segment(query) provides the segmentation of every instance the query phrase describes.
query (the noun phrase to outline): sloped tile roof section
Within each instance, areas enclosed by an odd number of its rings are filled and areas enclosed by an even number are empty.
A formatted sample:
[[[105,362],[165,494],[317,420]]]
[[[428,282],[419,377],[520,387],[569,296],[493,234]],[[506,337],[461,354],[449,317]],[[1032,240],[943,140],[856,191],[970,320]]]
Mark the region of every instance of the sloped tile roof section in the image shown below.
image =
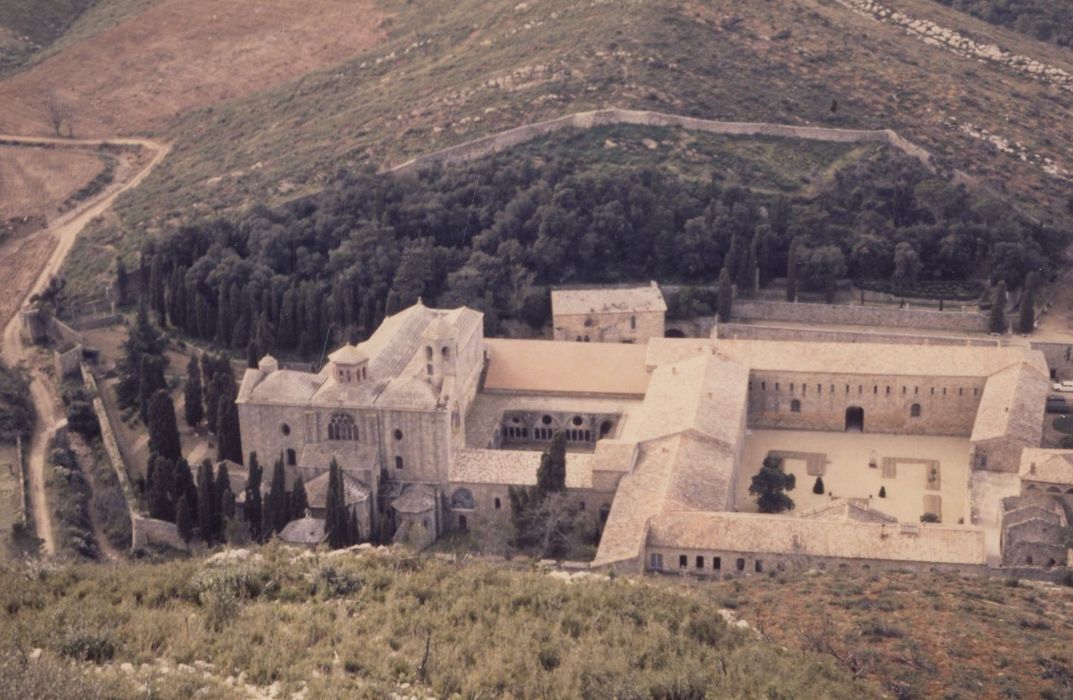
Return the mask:
[[[654,281],[646,285],[616,288],[558,289],[551,291],[552,316],[624,313],[666,312],[667,308],[663,295]]]
[[[484,385],[485,391],[506,391],[526,393],[609,395],[641,396],[646,393],[649,377],[645,369],[645,346],[630,344],[609,344],[535,340],[485,339],[490,356],[488,371]]]

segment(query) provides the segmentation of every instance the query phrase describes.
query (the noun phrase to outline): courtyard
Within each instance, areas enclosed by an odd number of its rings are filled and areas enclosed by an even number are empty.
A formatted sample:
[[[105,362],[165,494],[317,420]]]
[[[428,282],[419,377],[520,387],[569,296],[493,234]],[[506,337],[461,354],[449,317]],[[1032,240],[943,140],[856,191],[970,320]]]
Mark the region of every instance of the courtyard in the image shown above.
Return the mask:
[[[836,498],[862,499],[875,509],[905,522],[918,523],[925,512],[935,513],[945,525],[971,524],[969,501],[969,439],[964,437],[910,436],[861,432],[829,432],[762,429],[748,431],[735,497],[735,509],[741,512],[757,512],[755,497],[748,493],[752,477],[760,468],[766,456],[773,452],[782,457],[785,470],[796,476],[796,488],[789,494],[795,503],[794,513],[798,514],[829,503]],[[812,493],[817,477],[823,478],[824,494]],[[879,496],[882,488],[886,497]]]

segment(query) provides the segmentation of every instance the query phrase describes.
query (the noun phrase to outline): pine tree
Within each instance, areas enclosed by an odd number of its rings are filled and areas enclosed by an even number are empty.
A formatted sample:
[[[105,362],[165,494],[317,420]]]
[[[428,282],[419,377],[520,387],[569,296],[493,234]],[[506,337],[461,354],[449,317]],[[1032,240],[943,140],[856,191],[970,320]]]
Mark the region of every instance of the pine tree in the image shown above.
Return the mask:
[[[786,300],[792,302],[797,301],[798,287],[799,283],[798,276],[798,251],[800,246],[799,239],[795,237],[791,242],[787,256],[787,275]]]
[[[720,273],[718,286],[717,309],[718,321],[725,324],[731,320],[733,299],[733,291],[728,270],[725,266]]]
[[[204,416],[201,374],[197,355],[192,353],[187,368],[187,376],[184,394],[185,403],[184,408],[185,420],[189,427],[196,428]]]
[[[216,518],[215,514],[218,509],[218,501],[215,496],[215,487],[211,464],[208,460],[204,460],[199,468],[197,477],[198,499],[198,523],[201,536],[207,544],[211,544],[215,541],[217,532],[215,528]]]
[[[265,511],[266,521],[274,532],[279,533],[291,519],[288,506],[288,496],[286,490],[286,480],[282,454],[275,462]]]
[[[150,402],[148,419],[149,449],[151,453],[155,453],[173,461],[181,458],[181,443],[177,427],[174,406],[171,398],[166,389],[160,389],[154,393]]]
[[[817,495],[823,495],[825,492],[825,488],[824,483],[821,476],[817,476],[816,480],[813,487],[813,493]]]
[[[1007,300],[1007,289],[1005,281],[1001,281],[997,287],[993,298],[991,311],[989,321],[989,329],[991,333],[1005,334],[1008,329],[1008,325],[1005,314],[1005,308]]]
[[[1037,273],[1033,271],[1027,276],[1024,287],[1024,292],[1022,297],[1020,315],[1018,323],[1018,331],[1024,335],[1030,334],[1034,330],[1035,324],[1035,299],[1038,283],[1038,277]]]
[[[251,452],[248,461],[248,475],[245,493],[244,513],[245,519],[248,524],[251,538],[255,541],[260,541],[262,534],[263,515],[261,494],[262,472],[255,452]]]
[[[326,498],[326,519],[325,528],[330,548],[336,549],[347,546],[350,538],[349,518],[346,507],[341,468],[333,457],[329,469],[329,480]]]
[[[784,491],[793,490],[796,484],[795,475],[784,472],[781,459],[770,455],[764,459],[761,470],[753,476],[749,489],[749,493],[757,497],[757,503],[760,513],[778,513],[794,509],[795,503]]]
[[[555,433],[548,451],[543,454],[537,474],[537,489],[542,498],[551,493],[565,491],[566,465],[566,441],[565,434],[560,431]]]
[[[218,415],[217,434],[218,460],[230,460],[241,464],[242,454],[240,428],[237,407],[234,401],[234,397],[229,393],[219,395]]]
[[[300,474],[294,482],[291,494],[291,512],[294,519],[304,517],[309,509],[308,497],[304,485],[304,481]]]
[[[189,543],[193,536],[194,518],[194,512],[190,504],[185,495],[182,495],[176,505],[176,524],[179,535],[185,543]]]

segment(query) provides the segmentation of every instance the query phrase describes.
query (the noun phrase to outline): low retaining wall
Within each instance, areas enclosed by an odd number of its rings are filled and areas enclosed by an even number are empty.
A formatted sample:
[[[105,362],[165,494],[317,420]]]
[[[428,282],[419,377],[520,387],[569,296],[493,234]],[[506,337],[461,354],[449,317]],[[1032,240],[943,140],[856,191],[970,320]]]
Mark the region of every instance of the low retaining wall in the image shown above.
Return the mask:
[[[19,517],[25,523],[29,523],[31,510],[30,495],[26,485],[28,482],[27,465],[23,451],[21,436],[16,436],[16,458],[18,465],[17,476],[18,474],[18,485],[20,496],[20,510]]]
[[[81,316],[69,319],[65,322],[67,326],[75,331],[83,331],[112,326],[122,322],[122,315],[115,313],[105,313],[107,314]]]
[[[906,335],[891,333],[860,331],[840,331],[726,323],[716,325],[714,338],[808,342],[865,343],[986,347],[997,347],[1000,343],[994,339],[958,337]]]
[[[746,300],[734,300],[732,318],[739,320],[755,320],[836,325],[860,325],[965,332],[988,332],[988,317],[981,313],[960,311],[940,311],[906,308],[894,308],[848,305],[836,305]]]
[[[613,125],[633,125],[669,128],[673,127],[724,135],[773,137],[845,143],[883,143],[916,159],[927,168],[934,170],[929,151],[905,139],[892,130],[863,130],[798,126],[768,123],[715,121],[649,111],[631,110],[613,108],[572,114],[545,121],[526,125],[469,141],[418,157],[389,169],[387,173],[404,173],[419,170],[434,164],[448,164],[476,160],[567,128],[585,129]]]
[[[180,538],[175,524],[150,518],[141,512],[139,504],[129,477],[127,466],[119,446],[95,378],[87,365],[83,362],[81,369],[84,385],[93,397],[93,408],[100,424],[102,440],[107,456],[122,490],[130,514],[132,539],[131,549],[154,545],[161,545],[183,550],[187,549],[187,545]]]

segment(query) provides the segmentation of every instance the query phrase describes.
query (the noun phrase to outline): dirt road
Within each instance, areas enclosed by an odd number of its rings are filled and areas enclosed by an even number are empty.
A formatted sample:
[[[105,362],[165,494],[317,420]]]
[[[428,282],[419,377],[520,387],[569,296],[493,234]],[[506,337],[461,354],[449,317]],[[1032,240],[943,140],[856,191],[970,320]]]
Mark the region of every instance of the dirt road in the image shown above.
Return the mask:
[[[45,287],[52,276],[58,272],[79,234],[88,222],[108,209],[118,195],[140,184],[156,165],[160,163],[170,150],[170,146],[146,139],[130,138],[103,140],[78,140],[57,138],[12,136],[0,134],[0,141],[75,147],[96,146],[106,144],[137,146],[145,149],[152,155],[140,170],[124,181],[116,182],[82,205],[58,218],[50,224],[44,233],[55,237],[56,245],[22,303]],[[48,443],[60,419],[57,415],[57,402],[48,377],[36,368],[31,368],[31,392],[37,416],[28,459],[28,487],[30,491],[30,500],[37,534],[43,540],[46,553],[55,553],[55,542],[44,484],[44,470]],[[17,313],[4,329],[0,354],[9,365],[30,364],[32,349],[24,344]]]

